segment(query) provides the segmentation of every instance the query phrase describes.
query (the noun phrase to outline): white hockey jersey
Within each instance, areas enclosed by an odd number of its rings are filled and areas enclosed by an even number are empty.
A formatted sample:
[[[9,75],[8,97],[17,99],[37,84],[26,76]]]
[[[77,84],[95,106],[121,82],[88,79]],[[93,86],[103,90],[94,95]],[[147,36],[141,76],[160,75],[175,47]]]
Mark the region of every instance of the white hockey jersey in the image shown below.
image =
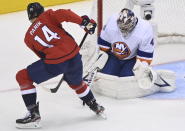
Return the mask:
[[[110,17],[108,23],[106,24],[101,32],[100,36],[98,39],[98,43],[100,47],[100,49],[107,50],[107,49],[111,49],[111,52],[121,60],[130,59],[136,56],[141,60],[150,63],[153,57],[154,47],[154,36],[152,27],[149,22],[146,21],[142,19],[138,19],[137,25],[136,26],[130,34],[126,37],[124,37],[119,28],[117,25],[117,19],[119,15],[112,15],[114,16]]]

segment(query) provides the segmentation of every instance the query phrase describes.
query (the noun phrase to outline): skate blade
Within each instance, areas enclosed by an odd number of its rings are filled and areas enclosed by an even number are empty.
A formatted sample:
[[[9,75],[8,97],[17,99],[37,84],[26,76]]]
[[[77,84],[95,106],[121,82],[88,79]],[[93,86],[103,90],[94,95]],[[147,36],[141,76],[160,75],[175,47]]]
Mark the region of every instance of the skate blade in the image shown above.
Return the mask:
[[[24,124],[20,124],[16,123],[16,128],[21,129],[32,129],[41,128],[40,121],[35,121],[37,122],[33,122]]]
[[[101,113],[97,114],[97,116],[105,120],[107,120],[107,115],[103,112],[99,112]]]

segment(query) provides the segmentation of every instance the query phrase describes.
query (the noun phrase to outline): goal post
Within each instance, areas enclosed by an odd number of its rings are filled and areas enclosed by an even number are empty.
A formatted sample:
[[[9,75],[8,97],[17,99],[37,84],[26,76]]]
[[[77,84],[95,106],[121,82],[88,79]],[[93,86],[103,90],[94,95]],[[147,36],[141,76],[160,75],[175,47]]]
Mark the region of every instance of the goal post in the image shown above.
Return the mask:
[[[103,0],[98,0],[97,3],[98,7],[97,11],[97,14],[98,18],[97,16],[98,26],[98,37],[100,35],[100,31],[101,31],[103,24],[102,19],[103,21]]]

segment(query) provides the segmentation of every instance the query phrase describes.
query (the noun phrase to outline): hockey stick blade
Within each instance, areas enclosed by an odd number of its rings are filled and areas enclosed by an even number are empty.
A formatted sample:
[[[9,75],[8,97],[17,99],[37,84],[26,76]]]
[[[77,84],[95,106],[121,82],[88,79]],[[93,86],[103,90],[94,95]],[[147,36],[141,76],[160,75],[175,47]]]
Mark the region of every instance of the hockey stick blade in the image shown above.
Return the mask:
[[[56,93],[58,90],[64,79],[62,78],[64,77],[62,77],[59,82],[55,88],[50,89],[51,93]]]

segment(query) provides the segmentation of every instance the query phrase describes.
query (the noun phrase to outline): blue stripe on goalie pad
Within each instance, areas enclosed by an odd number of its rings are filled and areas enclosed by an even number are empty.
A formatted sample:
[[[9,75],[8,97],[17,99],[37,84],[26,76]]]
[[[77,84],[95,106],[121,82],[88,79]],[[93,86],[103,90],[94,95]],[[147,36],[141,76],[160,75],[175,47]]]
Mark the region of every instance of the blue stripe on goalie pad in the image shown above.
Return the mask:
[[[159,99],[185,99],[185,61],[180,61],[182,62],[175,62],[173,63],[160,65],[154,66],[154,69],[158,70],[159,69],[165,69],[174,71],[176,74],[176,85],[177,87],[175,91],[170,93],[159,93],[161,92],[148,96],[144,97],[146,98]]]

